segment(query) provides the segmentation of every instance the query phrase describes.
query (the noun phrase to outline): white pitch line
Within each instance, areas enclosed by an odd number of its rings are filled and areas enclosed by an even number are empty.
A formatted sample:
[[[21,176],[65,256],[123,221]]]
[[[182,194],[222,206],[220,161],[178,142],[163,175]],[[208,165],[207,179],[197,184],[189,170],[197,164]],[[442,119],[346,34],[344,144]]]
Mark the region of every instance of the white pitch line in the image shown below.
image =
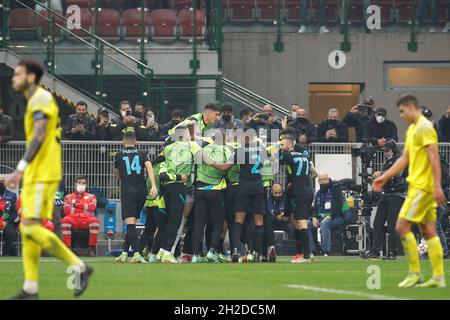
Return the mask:
[[[18,263],[16,262],[21,262],[24,260],[18,259],[12,259],[4,260],[0,259],[0,264],[5,263],[11,262]],[[46,263],[53,262],[62,262],[63,264],[63,261],[58,259],[42,259],[41,258],[40,263],[42,262]],[[84,262],[93,262],[96,260],[81,260]]]
[[[297,289],[320,292],[336,294],[341,295],[345,295],[363,297],[371,299],[382,300],[408,300],[405,298],[376,294],[373,294],[361,292],[345,290],[338,290],[334,289],[317,287],[305,285],[301,285],[289,284],[291,285],[286,285],[287,287]]]

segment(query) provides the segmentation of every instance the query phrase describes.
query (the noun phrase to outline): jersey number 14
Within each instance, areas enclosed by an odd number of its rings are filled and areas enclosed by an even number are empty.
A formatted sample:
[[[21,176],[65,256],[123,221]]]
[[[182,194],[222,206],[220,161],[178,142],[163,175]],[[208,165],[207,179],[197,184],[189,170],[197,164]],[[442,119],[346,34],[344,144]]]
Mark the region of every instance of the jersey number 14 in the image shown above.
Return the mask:
[[[130,165],[130,159],[127,157],[123,157],[123,160],[125,161],[127,173],[129,175],[131,175],[133,170],[134,171],[139,175],[141,173],[141,169],[140,160],[138,155],[135,155],[133,159]]]

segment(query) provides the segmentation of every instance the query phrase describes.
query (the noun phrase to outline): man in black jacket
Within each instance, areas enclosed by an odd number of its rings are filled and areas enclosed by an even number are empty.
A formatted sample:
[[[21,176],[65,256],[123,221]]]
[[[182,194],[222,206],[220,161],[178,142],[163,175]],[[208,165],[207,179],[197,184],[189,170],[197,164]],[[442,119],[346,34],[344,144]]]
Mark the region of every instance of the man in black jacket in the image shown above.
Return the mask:
[[[4,110],[3,105],[0,104],[0,143],[4,143],[12,140],[13,138],[14,130],[14,126],[13,119],[4,113]]]
[[[363,104],[359,104],[352,107],[350,111],[346,115],[343,120],[347,125],[349,127],[354,127],[356,134],[356,142],[362,142],[365,137],[367,123],[372,119],[375,113],[374,111],[375,105],[373,98],[369,97],[364,100]]]
[[[185,119],[185,115],[183,110],[181,109],[176,109],[172,111],[171,116],[171,120],[165,124],[163,126],[161,130],[160,140],[165,141],[169,135],[168,132],[176,126]]]
[[[126,100],[120,102],[120,118],[112,120],[111,126],[111,130],[112,136],[114,141],[119,141],[123,140],[123,134],[126,132],[134,132],[138,141],[144,141],[148,140],[148,136],[147,131],[145,127],[140,120],[133,116],[130,102]]]
[[[78,101],[76,108],[76,113],[69,116],[64,127],[65,137],[70,140],[94,140],[96,137],[96,129],[97,125],[95,120],[87,114],[87,104],[82,101]]]
[[[395,229],[399,213],[405,199],[406,187],[406,172],[404,172],[393,178],[384,186],[382,197],[378,205],[377,210],[373,224],[374,226],[374,235],[373,244],[369,252],[362,256],[363,258],[374,259],[381,259],[380,255],[385,237],[384,227],[387,221],[387,225],[389,236],[388,241],[389,253],[382,260],[395,260],[400,244],[400,239]],[[376,178],[389,169],[397,160],[401,156],[401,152],[397,147],[395,141],[390,140],[385,143],[383,148],[386,156],[386,159],[381,171],[374,172],[372,177]]]
[[[102,107],[98,112],[98,116],[97,123],[98,121],[97,130],[97,139],[103,141],[112,141],[111,123],[108,110],[106,107]]]
[[[297,110],[297,118],[292,122],[288,125],[296,130],[296,141],[303,145],[311,143],[318,141],[317,140],[316,126],[307,118],[307,113],[304,107],[299,107]]]
[[[377,108],[375,115],[367,124],[367,131],[366,133],[368,141],[374,145],[378,145],[381,149],[387,141],[390,140],[398,141],[397,127],[396,127],[395,123],[387,119],[386,118],[387,114],[387,110],[383,108]]]
[[[328,112],[328,116],[325,120],[318,124],[317,128],[318,142],[348,142],[348,128],[345,122],[341,121],[339,118],[339,111],[335,108],[331,108]]]
[[[442,116],[438,123],[439,127],[441,131],[442,137],[442,142],[450,142],[450,106],[448,106],[447,112]]]

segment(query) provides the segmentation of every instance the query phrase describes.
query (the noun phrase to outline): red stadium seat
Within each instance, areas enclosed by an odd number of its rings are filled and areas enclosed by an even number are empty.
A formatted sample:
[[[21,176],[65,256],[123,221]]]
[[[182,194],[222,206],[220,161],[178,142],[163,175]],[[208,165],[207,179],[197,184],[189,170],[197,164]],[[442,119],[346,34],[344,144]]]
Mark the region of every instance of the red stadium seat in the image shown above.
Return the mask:
[[[80,7],[81,8],[88,8],[95,4],[95,0],[66,0],[67,6],[76,5]]]
[[[236,22],[251,22],[255,20],[256,13],[255,2],[254,0],[229,0],[230,20]]]
[[[205,32],[205,18],[203,13],[200,9],[196,11],[196,29],[194,29],[194,12],[189,9],[182,9],[179,13],[178,18],[179,30],[180,30],[179,34],[181,39],[187,39],[192,38],[194,34],[194,30],[196,30],[196,36],[198,40],[204,38]]]
[[[257,0],[256,2],[256,6],[258,14],[258,20],[262,22],[269,22],[271,23],[277,20],[278,16],[277,15],[277,1],[273,0]],[[280,4],[280,10],[283,10],[283,6],[281,1]]]
[[[108,40],[119,40],[120,36],[120,31],[121,21],[119,12],[115,9],[111,9],[103,8],[98,13],[98,24],[97,35]]]
[[[341,1],[339,0],[327,0],[329,1],[325,1],[325,22],[329,24],[338,22],[339,18],[340,9],[340,5]],[[317,1],[313,1],[312,3],[312,7],[315,14],[313,16],[314,20],[318,21],[318,10],[317,6],[318,2]]]
[[[175,11],[170,9],[155,9],[150,14],[150,21],[151,33],[152,39],[165,41],[170,40],[176,40],[177,23],[177,19]]]
[[[90,10],[86,8],[84,8],[80,10],[80,20],[81,28],[82,28],[90,32],[92,32],[92,15]],[[89,39],[91,36],[83,30],[74,26],[68,21],[67,27],[71,32],[72,33],[84,39]],[[66,18],[70,17],[73,13],[66,13]],[[76,38],[71,34],[69,33],[69,38]]]
[[[363,4],[361,0],[349,0],[349,6],[348,21],[350,22],[359,23],[363,23],[364,21]]]
[[[38,17],[39,35],[41,38],[45,38],[49,36],[50,35],[51,27],[51,21],[49,21],[48,15],[47,11],[42,11]],[[60,38],[62,33],[61,31],[62,29],[58,26],[62,26],[65,27],[65,23],[64,19],[55,15],[54,17],[55,21],[55,23],[54,34],[56,38]]]
[[[288,22],[299,23],[301,19],[301,10],[300,1],[296,0],[286,0],[284,1],[285,7],[285,13],[286,21]]]
[[[188,9],[193,7],[194,5],[194,0],[173,0],[173,8],[177,10]],[[205,0],[197,0],[197,2],[202,1],[201,6],[201,8],[205,8],[206,2],[205,4]]]
[[[12,39],[32,39],[36,38],[36,16],[35,12],[29,9],[23,9],[14,9],[10,12],[9,21],[9,26]]]
[[[393,21],[394,13],[394,4],[392,0],[379,0],[377,1],[372,1],[372,4],[377,5],[380,7],[381,11],[381,21],[385,23],[389,23]]]
[[[141,9],[128,9],[123,12],[122,16],[123,30],[123,34],[124,38],[136,38],[142,36],[142,21]],[[149,33],[149,29],[150,21],[149,16],[147,10],[144,13],[144,23],[145,27],[144,32],[144,37],[148,37]]]

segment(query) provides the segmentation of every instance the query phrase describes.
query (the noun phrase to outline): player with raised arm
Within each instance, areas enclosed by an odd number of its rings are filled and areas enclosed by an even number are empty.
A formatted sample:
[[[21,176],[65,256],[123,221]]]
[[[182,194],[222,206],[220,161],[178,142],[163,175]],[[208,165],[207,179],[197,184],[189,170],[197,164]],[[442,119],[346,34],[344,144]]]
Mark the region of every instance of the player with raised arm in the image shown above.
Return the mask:
[[[5,184],[7,188],[16,189],[23,178],[21,198],[22,214],[22,222],[20,226],[22,241],[22,252],[25,281],[22,290],[10,299],[38,299],[38,284],[39,262],[42,250],[46,251],[70,265],[76,271],[78,280],[75,286],[74,296],[79,296],[86,290],[89,278],[94,270],[83,262],[52,232],[42,225],[43,220],[52,220],[53,214],[54,198],[62,177],[62,163],[61,136],[59,108],[51,93],[39,86],[40,81],[44,73],[44,66],[39,62],[32,60],[22,60],[15,69],[12,81],[12,86],[15,90],[24,94],[27,100],[27,106],[24,118],[25,135],[27,144],[25,154],[18,164],[16,170],[7,180]]]
[[[437,207],[444,204],[446,200],[441,185],[441,169],[438,151],[438,138],[432,123],[423,116],[417,99],[415,96],[409,94],[402,97],[397,103],[400,115],[409,125],[406,135],[405,149],[402,155],[393,166],[373,182],[373,188],[375,192],[380,192],[384,184],[400,173],[408,166],[408,190],[407,197],[401,209],[397,222],[396,229],[400,236],[409,266],[409,274],[398,286],[402,288],[417,287],[446,287],[444,275],[443,252],[442,246],[436,231],[436,211]],[[428,253],[433,273],[433,277],[423,284],[416,239],[411,230],[413,224],[417,224],[428,245]]]

